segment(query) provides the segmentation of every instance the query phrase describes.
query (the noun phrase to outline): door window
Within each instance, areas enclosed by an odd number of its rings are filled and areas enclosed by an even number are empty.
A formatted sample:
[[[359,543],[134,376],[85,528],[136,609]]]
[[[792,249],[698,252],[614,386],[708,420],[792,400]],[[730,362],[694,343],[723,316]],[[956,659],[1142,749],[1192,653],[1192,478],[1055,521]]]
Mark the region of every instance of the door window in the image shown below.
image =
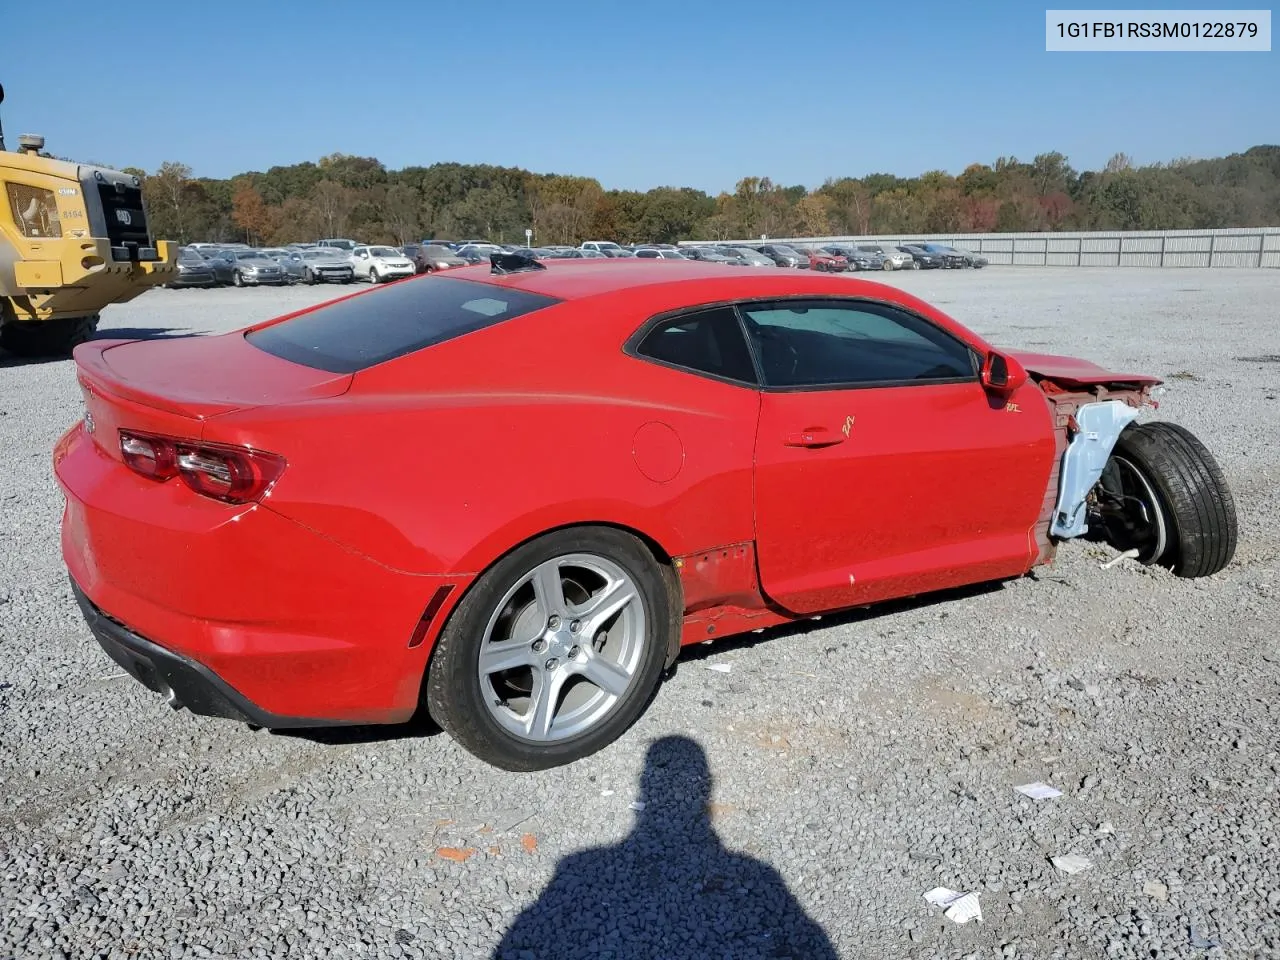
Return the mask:
[[[766,386],[790,388],[936,383],[977,379],[974,353],[962,342],[923,319],[888,305],[861,301],[796,301],[744,305],[741,309],[748,334],[759,358]]]

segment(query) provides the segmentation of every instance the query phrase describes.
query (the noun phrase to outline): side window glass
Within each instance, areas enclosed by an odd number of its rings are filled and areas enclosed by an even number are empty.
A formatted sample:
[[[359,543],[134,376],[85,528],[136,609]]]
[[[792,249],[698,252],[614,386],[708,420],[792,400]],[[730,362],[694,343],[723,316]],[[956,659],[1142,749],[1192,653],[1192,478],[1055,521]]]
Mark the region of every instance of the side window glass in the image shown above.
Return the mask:
[[[735,311],[727,306],[707,310],[668,321],[650,330],[636,348],[637,355],[712,376],[755,385],[757,380],[751,356]]]
[[[921,318],[890,306],[868,302],[794,301],[742,306],[746,328],[759,357],[766,385],[780,387],[829,386],[854,386],[967,380],[976,378],[973,355],[965,344]]]

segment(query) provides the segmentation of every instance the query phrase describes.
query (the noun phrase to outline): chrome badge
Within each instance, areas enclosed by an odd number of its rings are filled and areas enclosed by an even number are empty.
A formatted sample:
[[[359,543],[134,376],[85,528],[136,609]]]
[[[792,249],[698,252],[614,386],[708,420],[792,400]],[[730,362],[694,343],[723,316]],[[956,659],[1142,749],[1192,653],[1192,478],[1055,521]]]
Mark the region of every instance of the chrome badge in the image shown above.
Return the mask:
[[[116,219],[123,225],[131,225],[132,221],[131,215],[129,211],[122,209],[117,209],[115,212]]]

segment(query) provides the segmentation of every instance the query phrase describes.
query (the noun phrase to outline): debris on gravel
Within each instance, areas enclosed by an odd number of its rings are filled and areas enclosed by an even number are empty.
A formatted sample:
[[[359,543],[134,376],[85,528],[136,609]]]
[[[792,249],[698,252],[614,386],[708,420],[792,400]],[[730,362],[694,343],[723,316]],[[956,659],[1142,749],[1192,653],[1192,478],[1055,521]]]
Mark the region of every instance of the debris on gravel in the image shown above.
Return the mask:
[[[428,727],[275,733],[173,711],[107,660],[81,621],[59,557],[60,496],[51,477],[50,448],[82,410],[71,362],[0,363],[0,788],[0,957],[437,958],[600,956],[1190,958],[1280,956],[1280,603],[1280,441],[1274,397],[1280,394],[1280,350],[1280,270],[1198,270],[1193,292],[1179,270],[990,268],[979,272],[913,271],[883,278],[936,303],[1001,346],[1080,355],[1123,369],[1193,374],[1169,379],[1153,417],[1184,423],[1218,457],[1238,499],[1241,538],[1235,561],[1217,576],[1189,582],[1130,561],[1100,570],[1115,552],[1085,541],[1061,546],[1056,564],[1017,581],[890,605],[688,650],[644,717],[613,747],[569,767],[516,776],[484,766]],[[157,291],[105,311],[102,336],[159,337],[225,331],[335,295],[320,287]],[[939,886],[981,897],[981,922],[955,924],[920,895]],[[1011,785],[1051,783],[1063,795],[1033,802]],[[1068,875],[1053,864],[1067,853],[1088,859],[1091,869]]]

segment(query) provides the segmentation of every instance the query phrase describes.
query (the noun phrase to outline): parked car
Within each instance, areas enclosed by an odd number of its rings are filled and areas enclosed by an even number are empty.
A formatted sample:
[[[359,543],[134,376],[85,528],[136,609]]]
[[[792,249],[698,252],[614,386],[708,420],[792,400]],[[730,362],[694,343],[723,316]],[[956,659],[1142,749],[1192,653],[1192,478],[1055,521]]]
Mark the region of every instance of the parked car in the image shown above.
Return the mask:
[[[556,252],[547,248],[518,246],[513,248],[510,252],[538,260],[551,259],[557,259]]]
[[[914,262],[912,255],[901,250],[898,246],[876,241],[878,242],[860,242],[856,244],[856,249],[865,254],[879,256],[881,260],[881,268],[886,271],[906,268],[911,269]]]
[[[802,251],[808,255],[810,269],[834,273],[847,271],[849,265],[847,258],[842,255],[831,253],[815,248]]]
[[[375,284],[415,275],[417,271],[413,262],[397,250],[387,246],[357,246],[351,253],[350,261],[357,279],[366,279]]]
[[[195,287],[213,287],[218,285],[217,277],[209,261],[196,250],[185,247],[180,249],[176,264],[176,272],[166,286],[172,288]]]
[[[469,261],[461,257],[451,248],[441,244],[432,243],[428,244],[407,244],[403,251],[406,257],[413,261],[417,272],[423,273],[469,265]]]
[[[758,251],[748,247],[723,245],[713,248],[725,256],[737,258],[740,265],[756,267],[776,267],[777,265],[773,259]]]
[[[777,266],[804,269],[808,269],[810,265],[810,260],[807,254],[801,252],[788,244],[764,244],[754,248],[774,261]]]
[[[317,247],[336,248],[344,251],[348,253],[352,252],[359,244],[353,240],[345,238],[332,238],[328,239],[322,239],[316,242]]]
[[[682,253],[675,249],[671,249],[651,247],[638,247],[634,252],[634,256],[639,259],[656,259],[685,260],[689,259]]]
[[[1215,458],[1189,430],[1166,421],[1136,422],[1159,378],[1070,358],[1004,350],[895,286],[811,272],[726,271],[708,264],[638,263],[584,285],[582,272],[526,262],[369,290],[219,336],[80,344],[74,359],[87,414],[57,442],[51,459],[65,501],[60,544],[74,594],[97,641],[122,668],[177,707],[269,728],[402,722],[422,708],[466,749],[499,768],[528,771],[571,762],[612,743],[640,717],[683,646],[908,596],[1022,576],[1051,561],[1060,544],[1084,534],[1184,578],[1208,577],[1232,561],[1238,536],[1234,500]],[[548,455],[562,437],[592,437],[590,470],[578,456]]]
[[[947,245],[935,243],[926,243],[921,245],[924,250],[942,257],[944,261],[944,265],[951,268],[972,268],[979,269],[989,264],[988,259],[972,252]]]
[[[724,265],[740,265],[740,262],[710,246],[688,246],[680,249],[688,259]]]
[[[283,285],[287,282],[282,266],[253,249],[223,249],[209,261],[220,283],[229,283],[235,286]]]
[[[920,245],[914,244],[906,244],[897,248],[913,256],[913,269],[934,269],[941,268],[945,265],[943,256],[939,253],[930,252]]]
[[[589,248],[572,248],[558,251],[560,259],[610,259],[607,254],[595,249]]]
[[[819,248],[824,252],[845,258],[847,271],[869,270],[883,270],[883,258],[876,254],[868,253],[847,245],[829,245]]]
[[[310,284],[323,283],[351,283],[354,279],[354,270],[350,257],[338,248],[306,248],[292,251],[282,262],[282,266],[290,279]]]
[[[478,243],[476,244],[466,244],[458,248],[455,252],[456,256],[466,260],[470,264],[490,261],[491,254],[504,252],[503,248],[495,244],[487,243]]]
[[[621,251],[622,247],[617,243],[610,241],[586,241],[579,245],[581,249],[595,250],[608,256],[612,256],[616,255],[616,251]]]

